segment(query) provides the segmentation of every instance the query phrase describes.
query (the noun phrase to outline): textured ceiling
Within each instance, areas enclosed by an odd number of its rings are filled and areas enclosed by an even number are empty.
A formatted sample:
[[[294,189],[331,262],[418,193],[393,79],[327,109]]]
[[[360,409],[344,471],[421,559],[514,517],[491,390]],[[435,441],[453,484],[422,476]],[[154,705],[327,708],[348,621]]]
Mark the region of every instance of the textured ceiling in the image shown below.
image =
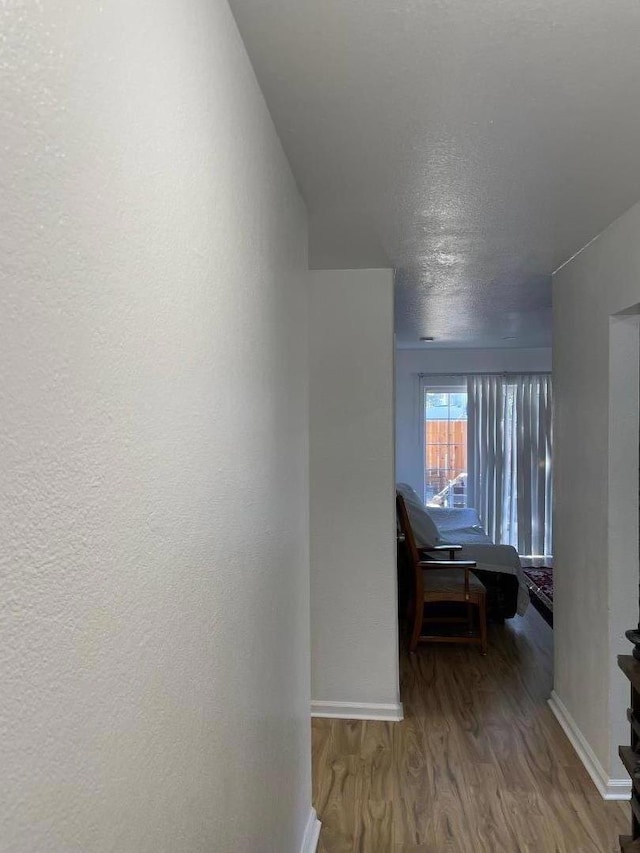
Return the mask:
[[[544,345],[550,342],[550,273],[640,198],[640,8],[638,0],[356,0],[231,0],[231,5],[310,213],[310,262],[314,268],[395,266],[396,270],[396,323],[399,343],[412,344],[422,335],[434,335],[442,345]]]

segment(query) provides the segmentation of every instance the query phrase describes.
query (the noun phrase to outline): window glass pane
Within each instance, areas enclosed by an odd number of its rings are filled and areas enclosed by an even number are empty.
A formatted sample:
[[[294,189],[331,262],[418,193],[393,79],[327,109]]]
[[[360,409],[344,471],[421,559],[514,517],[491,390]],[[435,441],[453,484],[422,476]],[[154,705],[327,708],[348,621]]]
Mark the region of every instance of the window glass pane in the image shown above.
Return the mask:
[[[427,505],[447,507],[466,507],[467,457],[467,393],[459,390],[449,391],[426,389],[425,394],[425,451],[424,500]]]

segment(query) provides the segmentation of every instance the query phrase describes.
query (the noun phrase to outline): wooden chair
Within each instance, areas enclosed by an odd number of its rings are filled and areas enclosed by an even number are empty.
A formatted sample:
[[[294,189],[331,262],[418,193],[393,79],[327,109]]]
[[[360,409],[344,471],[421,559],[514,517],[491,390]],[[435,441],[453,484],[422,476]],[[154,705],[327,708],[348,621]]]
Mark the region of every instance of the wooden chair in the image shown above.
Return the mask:
[[[458,545],[445,545],[424,549],[417,548],[403,497],[398,494],[396,500],[398,523],[413,575],[412,621],[409,651],[413,654],[419,642],[444,642],[478,644],[484,656],[487,652],[486,588],[470,570],[477,565],[474,561],[461,560],[455,561],[455,553],[462,547]],[[425,616],[426,605],[449,603],[467,604],[467,616]],[[422,634],[423,625],[435,624],[466,625],[466,631],[453,634]],[[449,552],[450,560],[435,559],[427,556],[427,552],[434,553]],[[479,633],[473,631],[473,607],[478,609]]]

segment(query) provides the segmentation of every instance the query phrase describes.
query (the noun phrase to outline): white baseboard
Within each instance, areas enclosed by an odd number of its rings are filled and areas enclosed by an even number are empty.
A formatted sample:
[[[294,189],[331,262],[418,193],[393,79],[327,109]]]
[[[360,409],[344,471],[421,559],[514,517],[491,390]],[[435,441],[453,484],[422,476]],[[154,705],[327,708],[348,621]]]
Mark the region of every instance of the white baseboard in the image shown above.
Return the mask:
[[[367,703],[339,702],[312,700],[311,705],[311,717],[365,720],[379,720],[399,722],[404,719],[402,703]]]
[[[300,853],[316,853],[321,827],[321,822],[318,820],[316,810],[311,807],[300,851]]]
[[[603,799],[608,800],[629,800],[631,793],[631,781],[627,778],[613,779],[608,776],[597,757],[564,704],[554,690],[547,703],[568,738]]]

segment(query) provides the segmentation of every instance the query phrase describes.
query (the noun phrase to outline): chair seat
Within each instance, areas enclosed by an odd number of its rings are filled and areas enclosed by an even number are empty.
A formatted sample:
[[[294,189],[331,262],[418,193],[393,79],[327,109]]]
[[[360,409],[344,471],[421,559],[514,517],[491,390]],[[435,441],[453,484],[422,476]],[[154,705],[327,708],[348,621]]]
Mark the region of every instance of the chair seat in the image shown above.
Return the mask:
[[[423,569],[425,598],[435,593],[450,594],[456,597],[460,594],[464,598],[465,586],[464,572],[459,569]],[[469,593],[475,597],[486,593],[486,589],[482,583],[473,573],[469,573]]]

